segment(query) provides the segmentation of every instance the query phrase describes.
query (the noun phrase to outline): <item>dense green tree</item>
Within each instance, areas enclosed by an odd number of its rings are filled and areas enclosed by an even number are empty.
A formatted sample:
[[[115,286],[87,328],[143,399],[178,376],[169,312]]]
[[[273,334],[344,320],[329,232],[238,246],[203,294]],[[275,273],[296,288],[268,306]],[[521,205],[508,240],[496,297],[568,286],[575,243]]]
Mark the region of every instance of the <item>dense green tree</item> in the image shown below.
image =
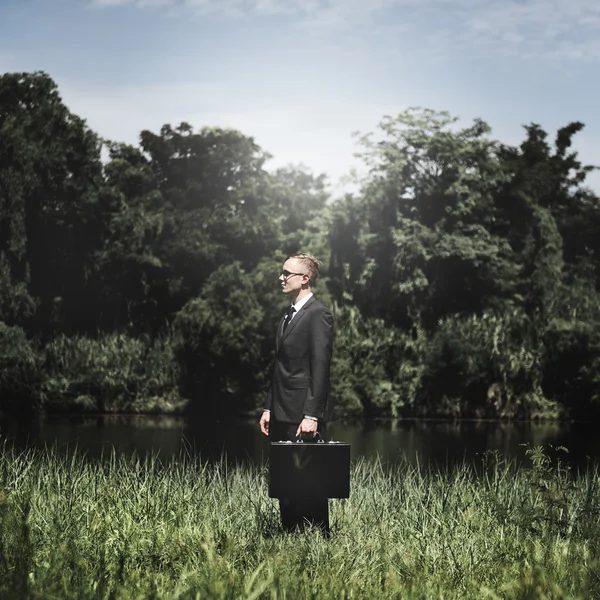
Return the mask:
[[[485,138],[490,128],[480,121],[465,130],[453,131],[450,127],[456,120],[443,113],[412,109],[394,119],[386,118],[381,126],[386,139],[374,143],[369,135],[360,140],[366,148],[365,159],[371,170],[361,192],[360,200],[347,200],[331,230],[332,267],[348,275],[334,284],[367,314],[384,318],[388,323],[404,328],[423,322],[429,330],[445,315],[457,312],[482,310],[490,301],[510,296],[514,271],[508,244],[500,237],[491,235],[486,226],[493,217],[493,192],[504,176],[496,156],[497,144]]]
[[[192,410],[205,415],[232,415],[254,407],[255,395],[263,388],[272,350],[265,352],[265,340],[270,337],[274,328],[271,306],[265,306],[265,299],[276,301],[266,265],[262,265],[253,272],[246,273],[238,262],[220,267],[210,276],[200,296],[189,301],[178,313],[174,321],[175,343],[177,357],[184,370],[184,378],[182,382],[186,395],[192,399]]]
[[[142,132],[140,149],[113,144],[111,148],[111,160],[105,169],[112,192],[117,194],[119,207],[112,217],[110,233],[103,256],[113,298],[120,297],[121,314],[127,315],[127,322],[142,330],[158,331],[190,300],[197,297],[212,274],[222,266],[238,261],[245,271],[251,270],[264,256],[269,255],[279,246],[278,208],[270,196],[276,196],[275,186],[262,164],[267,157],[251,139],[233,130],[205,128],[196,133],[184,123],[175,129],[164,125],[159,135],[146,131]]]
[[[486,139],[490,127],[480,121],[459,131],[447,113],[411,109],[394,119],[387,117],[381,124],[384,139],[374,142],[371,135],[363,136],[364,158],[370,170],[357,197],[347,197],[334,206],[331,233],[331,289],[337,301],[356,306],[367,320],[383,319],[389,328],[396,328],[416,341],[426,335],[429,342],[417,344],[420,384],[396,398],[397,406],[457,416],[468,414],[506,416],[557,415],[557,400],[544,367],[548,359],[547,338],[553,327],[558,307],[565,304],[564,293],[570,280],[595,280],[593,233],[597,231],[597,198],[582,186],[591,167],[584,167],[567,151],[581,126],[578,122],[559,130],[554,149],[545,142],[546,134],[537,126],[526,127],[526,140],[516,149]],[[586,212],[589,216],[583,243],[572,235],[573,216]],[[386,368],[389,383],[399,386],[401,369]],[[385,364],[392,351],[382,352],[381,361]],[[498,347],[498,326],[505,342]],[[554,338],[554,353],[563,346]],[[400,337],[393,347],[403,347]]]
[[[125,329],[138,334],[153,330],[163,309],[159,303],[165,300],[169,270],[160,255],[162,237],[165,226],[164,202],[148,160],[138,148],[122,144],[110,143],[109,148],[109,161],[105,167],[106,192],[110,197],[110,211],[108,215],[107,234],[96,254],[102,282],[102,291],[99,314],[99,322],[104,330],[109,331]]]
[[[84,120],[72,114],[62,102],[56,84],[44,73],[15,73],[0,76],[0,227],[0,278],[3,284],[0,299],[0,317],[14,323],[25,324],[29,332],[46,333],[60,328],[77,331],[93,327],[94,312],[87,300],[93,297],[87,283],[94,268],[92,257],[101,237],[101,205],[102,169],[100,159],[101,141],[86,125]]]
[[[284,168],[278,168],[271,178],[272,185],[269,194],[270,217],[277,225],[281,238],[278,246],[286,255],[296,252],[301,248],[311,247],[316,256],[319,249],[314,245],[323,245],[326,229],[323,225],[322,218],[329,195],[326,188],[326,180],[324,175],[316,176],[299,167],[288,166]]]
[[[181,410],[188,398],[192,409],[206,415],[237,414],[263,405],[273,354],[273,332],[286,302],[278,285],[279,267],[288,254],[308,249],[324,261],[317,293],[336,313],[336,333],[332,387],[340,415],[418,415],[526,417],[589,416],[600,410],[600,200],[584,183],[592,167],[582,165],[571,146],[583,124],[575,122],[559,129],[552,144],[539,124],[525,127],[525,141],[514,147],[495,142],[483,120],[461,129],[448,113],[414,108],[382,121],[378,140],[371,134],[359,139],[369,171],[356,192],[330,203],[326,178],[292,166],[270,172],[264,167],[269,157],[252,139],[232,129],[166,125],[157,133],[141,131],[139,146],[103,141],[63,104],[54,81],[43,72],[0,75],[0,392],[4,408],[16,412],[41,406],[90,410]],[[108,149],[108,161],[99,160],[103,142]]]

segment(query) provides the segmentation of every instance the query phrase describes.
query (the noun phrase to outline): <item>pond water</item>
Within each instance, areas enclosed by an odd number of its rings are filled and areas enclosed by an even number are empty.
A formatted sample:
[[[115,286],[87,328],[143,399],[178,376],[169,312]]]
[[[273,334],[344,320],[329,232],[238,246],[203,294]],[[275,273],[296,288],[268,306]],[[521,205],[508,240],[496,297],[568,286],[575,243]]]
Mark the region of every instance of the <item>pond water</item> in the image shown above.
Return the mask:
[[[329,425],[330,439],[351,443],[352,460],[379,456],[387,464],[407,459],[411,464],[444,466],[464,462],[480,464],[486,451],[495,451],[504,457],[525,464],[529,462],[526,452],[527,447],[541,446],[552,455],[557,455],[556,448],[562,445],[568,449],[568,455],[559,451],[560,459],[579,469],[600,465],[600,440],[596,427],[588,423],[527,422],[507,423],[491,421],[468,422],[404,421],[373,421],[351,424],[336,422]],[[0,446],[5,442],[20,448],[53,446],[64,453],[76,447],[91,457],[101,457],[114,451],[118,454],[155,454],[167,460],[188,451],[209,460],[219,459],[223,454],[232,462],[263,462],[268,456],[268,442],[258,429],[257,419],[232,421],[216,423],[169,416],[136,416],[105,415],[101,416],[51,416],[42,422],[30,424],[0,423]]]

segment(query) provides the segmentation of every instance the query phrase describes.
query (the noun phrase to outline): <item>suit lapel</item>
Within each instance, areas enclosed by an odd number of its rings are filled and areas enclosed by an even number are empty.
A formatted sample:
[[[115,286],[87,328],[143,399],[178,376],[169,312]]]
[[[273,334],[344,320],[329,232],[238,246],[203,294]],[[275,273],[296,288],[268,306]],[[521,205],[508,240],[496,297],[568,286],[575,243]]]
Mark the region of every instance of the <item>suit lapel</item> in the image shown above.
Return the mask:
[[[295,315],[286,329],[281,336],[281,343],[286,338],[305,314],[306,309],[310,306],[315,299],[313,295],[301,308],[297,315]]]
[[[283,324],[285,319],[285,312],[284,314],[280,320],[278,326],[276,334],[276,350],[279,351],[280,343],[281,343],[282,333]]]

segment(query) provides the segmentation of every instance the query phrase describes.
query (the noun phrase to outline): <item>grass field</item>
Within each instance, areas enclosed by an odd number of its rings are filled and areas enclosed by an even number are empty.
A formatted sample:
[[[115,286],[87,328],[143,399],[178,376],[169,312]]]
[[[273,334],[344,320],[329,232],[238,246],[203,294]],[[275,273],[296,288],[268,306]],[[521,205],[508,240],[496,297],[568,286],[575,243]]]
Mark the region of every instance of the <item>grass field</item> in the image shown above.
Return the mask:
[[[600,480],[598,471],[575,477],[564,467],[553,465],[540,449],[530,449],[533,468],[517,467],[489,454],[479,470],[465,465],[443,471],[422,469],[405,464],[388,468],[375,460],[353,464],[351,499],[330,501],[333,536],[327,541],[314,529],[293,536],[279,531],[277,502],[268,498],[265,467],[205,463],[185,457],[164,465],[155,459],[107,457],[96,462],[76,454],[68,457],[52,451],[19,453],[6,447],[0,454],[0,597],[13,600],[21,598],[67,599],[106,598],[116,599],[155,598],[232,599],[287,598],[401,598],[406,599],[491,598],[600,598]]]

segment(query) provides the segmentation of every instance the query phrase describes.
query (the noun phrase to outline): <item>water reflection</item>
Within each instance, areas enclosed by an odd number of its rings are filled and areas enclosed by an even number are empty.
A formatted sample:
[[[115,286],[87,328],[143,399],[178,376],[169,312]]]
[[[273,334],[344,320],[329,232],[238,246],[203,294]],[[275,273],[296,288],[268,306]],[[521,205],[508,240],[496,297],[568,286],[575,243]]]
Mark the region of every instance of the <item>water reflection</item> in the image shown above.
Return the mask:
[[[361,424],[330,424],[330,438],[351,443],[352,459],[379,456],[384,462],[394,463],[406,458],[411,464],[448,466],[465,461],[480,463],[485,451],[496,451],[505,458],[527,463],[526,445],[535,446],[540,445],[550,452],[552,447],[563,446],[569,449],[568,462],[577,467],[600,464],[600,443],[592,426],[585,423],[528,423],[405,421],[371,421]],[[171,416],[110,416],[53,416],[40,423],[27,426],[0,422],[0,437],[19,448],[54,446],[65,452],[77,447],[91,457],[100,457],[111,453],[144,455],[155,454],[164,459],[178,456],[185,451],[209,460],[219,459],[223,454],[232,462],[264,462],[268,453],[268,442],[258,429],[257,420],[212,423]]]
[[[337,426],[336,431],[339,438],[351,443],[353,455],[358,456],[378,454],[385,462],[396,462],[403,457],[413,464],[444,466],[464,462],[480,462],[486,451],[495,451],[507,459],[515,460],[520,463],[529,462],[526,455],[527,447],[540,445],[550,451],[552,446],[564,445],[573,448],[572,424],[544,423],[460,422],[407,421],[386,423],[382,422],[367,423],[363,428]],[[586,462],[586,454],[590,453],[600,459],[600,448],[591,446],[584,447],[577,457],[577,465]]]

